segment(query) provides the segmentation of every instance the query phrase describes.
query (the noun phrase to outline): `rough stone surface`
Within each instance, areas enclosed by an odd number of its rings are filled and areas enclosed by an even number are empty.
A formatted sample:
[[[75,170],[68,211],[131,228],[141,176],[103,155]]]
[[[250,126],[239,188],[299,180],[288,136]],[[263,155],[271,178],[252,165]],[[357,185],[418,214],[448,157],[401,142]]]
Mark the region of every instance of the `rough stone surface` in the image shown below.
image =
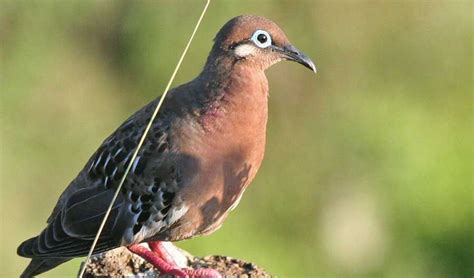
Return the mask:
[[[158,270],[138,256],[130,252],[125,248],[118,248],[107,252],[93,256],[86,269],[84,277],[90,278],[93,277],[167,277],[160,274]],[[212,268],[218,271],[225,277],[273,277],[259,267],[251,263],[225,256],[208,256],[201,258],[193,256],[186,252],[181,250],[188,259],[188,266],[195,269],[200,268]]]

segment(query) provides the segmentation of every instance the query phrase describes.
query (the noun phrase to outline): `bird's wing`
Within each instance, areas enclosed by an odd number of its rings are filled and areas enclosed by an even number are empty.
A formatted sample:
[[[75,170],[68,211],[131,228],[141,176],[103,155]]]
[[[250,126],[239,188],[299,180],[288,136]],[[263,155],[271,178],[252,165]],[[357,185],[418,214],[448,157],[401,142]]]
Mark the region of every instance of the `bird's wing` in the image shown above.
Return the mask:
[[[19,249],[19,253],[26,256],[43,257],[72,257],[85,255],[88,251],[118,185],[129,163],[146,125],[151,116],[154,101],[136,113],[120,126],[112,135],[108,137],[94,154],[79,175],[62,194],[52,214],[48,220],[49,225],[41,234],[32,241],[23,243]],[[165,220],[176,189],[177,173],[172,163],[168,162],[170,144],[168,136],[170,124],[165,114],[158,116],[145,142],[133,164],[125,182],[109,216],[96,248],[96,252],[104,251],[118,246],[136,241],[136,236],[142,230],[142,226],[150,225],[151,222],[162,224],[158,227],[154,225],[156,232],[167,224]]]

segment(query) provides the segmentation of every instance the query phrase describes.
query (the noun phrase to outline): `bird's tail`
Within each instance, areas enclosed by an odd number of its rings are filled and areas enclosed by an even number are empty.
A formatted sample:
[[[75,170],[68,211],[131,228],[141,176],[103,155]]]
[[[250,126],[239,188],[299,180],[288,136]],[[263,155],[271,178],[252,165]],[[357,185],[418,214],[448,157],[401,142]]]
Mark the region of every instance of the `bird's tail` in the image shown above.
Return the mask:
[[[28,278],[33,277],[49,270],[71,259],[55,258],[33,258],[29,264],[20,276],[20,278]]]
[[[29,264],[20,276],[20,278],[30,278],[49,270],[71,259],[69,258],[35,258],[33,257]],[[30,247],[36,243],[37,237],[26,240],[18,248],[17,253],[21,256],[30,257],[35,256],[31,252],[32,248]]]
[[[20,278],[30,278],[49,270],[69,260],[70,259],[54,258],[33,258],[29,264],[20,276]]]

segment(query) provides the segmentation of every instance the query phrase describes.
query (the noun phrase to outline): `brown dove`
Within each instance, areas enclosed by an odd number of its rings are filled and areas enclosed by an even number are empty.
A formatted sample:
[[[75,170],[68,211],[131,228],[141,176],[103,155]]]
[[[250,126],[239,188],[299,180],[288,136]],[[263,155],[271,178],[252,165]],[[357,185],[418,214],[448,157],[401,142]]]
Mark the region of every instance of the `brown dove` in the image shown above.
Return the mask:
[[[207,235],[219,228],[231,210],[235,208],[246,188],[255,177],[264,156],[268,110],[268,97],[269,89],[265,70],[276,63],[285,60],[294,61],[316,72],[316,68],[311,60],[291,44],[284,33],[274,22],[260,16],[244,15],[233,18],[222,27],[215,37],[213,46],[201,73],[194,80],[170,90],[150,131],[132,166],[99,239],[94,253],[98,253],[123,246],[153,264],[160,272],[180,276],[218,277],[219,273],[210,269],[180,269],[162,246],[164,241],[180,241],[200,235]],[[31,277],[49,270],[73,258],[87,255],[100,224],[143,132],[159,100],[157,98],[133,114],[104,141],[61,195],[45,227],[39,235],[23,242],[18,248],[17,253],[32,260],[21,276]],[[148,242],[150,249],[138,244]]]

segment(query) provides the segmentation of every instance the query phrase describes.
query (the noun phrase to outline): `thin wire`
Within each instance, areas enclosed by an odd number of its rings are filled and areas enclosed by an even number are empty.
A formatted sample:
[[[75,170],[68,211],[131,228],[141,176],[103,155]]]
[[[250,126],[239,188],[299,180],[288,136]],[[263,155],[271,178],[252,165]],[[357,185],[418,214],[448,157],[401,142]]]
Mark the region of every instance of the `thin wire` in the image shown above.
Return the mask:
[[[142,135],[138,145],[122,177],[111,202],[106,212],[90,249],[88,255],[84,264],[78,277],[82,278],[85,272],[86,267],[91,257],[98,240],[107,220],[110,213],[127,176],[138,153],[151,127],[153,122],[157,115],[168,92],[171,85],[176,75],[187,52],[193,39],[204,16],[210,3],[210,0],[208,0],[197,22],[189,40],[185,48],[163,93],[147,125],[145,130]]]

